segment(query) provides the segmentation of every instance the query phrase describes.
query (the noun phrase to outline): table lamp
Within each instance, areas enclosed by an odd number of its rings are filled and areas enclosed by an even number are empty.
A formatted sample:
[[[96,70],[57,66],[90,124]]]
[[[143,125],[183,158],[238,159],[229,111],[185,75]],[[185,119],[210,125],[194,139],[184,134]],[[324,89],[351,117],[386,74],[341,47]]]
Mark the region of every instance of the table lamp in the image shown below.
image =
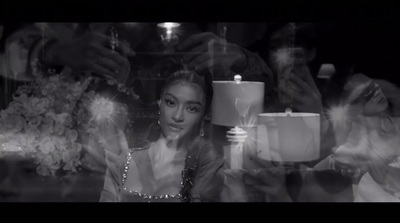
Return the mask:
[[[259,158],[270,161],[280,162],[289,168],[298,167],[298,163],[302,162],[313,161],[319,158],[320,154],[320,114],[314,113],[292,112],[293,102],[292,94],[296,94],[293,90],[288,93],[282,93],[283,88],[287,92],[294,89],[293,82],[293,75],[298,75],[294,70],[294,65],[298,55],[295,54],[295,41],[296,23],[289,23],[287,27],[288,31],[287,39],[284,39],[285,44],[271,55],[273,59],[272,67],[277,71],[279,90],[279,96],[280,102],[286,106],[286,110],[281,112],[273,113],[263,113],[258,115],[257,140],[257,153]]]
[[[264,93],[264,83],[260,82],[256,82],[242,81],[240,75],[235,75],[234,80],[232,81],[213,81],[214,94],[211,109],[211,122],[213,125],[226,127],[230,130],[226,131],[226,136],[229,146],[224,146],[224,154],[231,169],[242,169],[243,165],[243,150],[247,139],[249,138],[248,133],[249,128],[255,128],[257,125],[257,115],[263,111]]]
[[[285,163],[292,163],[312,161],[318,159],[320,155],[320,118],[319,114],[313,113],[303,113],[286,111],[288,112],[276,113],[262,113],[258,115],[257,140],[257,147],[258,157],[264,160]]]

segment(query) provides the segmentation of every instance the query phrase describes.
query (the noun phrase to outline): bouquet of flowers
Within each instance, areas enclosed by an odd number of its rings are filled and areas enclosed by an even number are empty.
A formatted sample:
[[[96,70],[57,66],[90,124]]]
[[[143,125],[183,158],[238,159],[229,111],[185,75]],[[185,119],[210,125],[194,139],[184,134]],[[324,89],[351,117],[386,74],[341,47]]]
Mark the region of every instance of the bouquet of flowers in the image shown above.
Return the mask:
[[[58,170],[71,171],[76,172],[80,164],[80,159],[82,147],[78,140],[78,132],[76,129],[76,121],[72,115],[75,106],[80,97],[87,88],[91,81],[90,77],[78,82],[67,80],[68,75],[62,73],[53,75],[49,77],[39,77],[34,81],[26,85],[19,87],[8,107],[0,112],[0,156],[2,155],[1,151],[6,151],[12,147],[21,149],[20,154],[28,158],[32,158],[37,165],[37,173],[42,176],[55,175]]]

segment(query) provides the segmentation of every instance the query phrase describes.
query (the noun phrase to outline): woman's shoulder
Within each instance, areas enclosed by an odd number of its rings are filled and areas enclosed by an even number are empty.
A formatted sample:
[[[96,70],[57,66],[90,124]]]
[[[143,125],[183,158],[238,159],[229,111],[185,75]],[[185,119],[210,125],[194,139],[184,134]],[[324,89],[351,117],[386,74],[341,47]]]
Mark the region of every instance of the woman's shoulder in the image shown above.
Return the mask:
[[[203,137],[197,137],[193,142],[191,148],[193,150],[195,150],[201,154],[205,154],[214,153],[216,152],[214,147],[211,141],[210,140]]]
[[[205,164],[206,163],[213,163],[215,164],[223,162],[223,155],[218,153],[218,152],[211,141],[207,139],[202,137],[198,137],[194,142],[192,145],[193,145],[191,149],[196,152],[200,162],[201,163]]]

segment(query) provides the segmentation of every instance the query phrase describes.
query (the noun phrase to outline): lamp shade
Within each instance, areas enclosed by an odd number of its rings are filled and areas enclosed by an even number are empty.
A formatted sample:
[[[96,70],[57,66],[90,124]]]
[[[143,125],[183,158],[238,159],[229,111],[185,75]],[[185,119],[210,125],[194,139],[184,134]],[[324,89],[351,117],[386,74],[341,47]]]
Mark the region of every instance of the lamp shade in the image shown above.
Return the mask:
[[[257,114],[262,113],[264,98],[264,83],[260,82],[253,82],[243,81],[239,82],[231,81],[213,81],[213,87],[214,93],[212,103],[212,114],[211,120],[213,125],[228,126],[240,126],[246,127],[257,126]]]
[[[319,114],[313,113],[297,113],[263,113],[258,115],[257,138],[257,150],[259,158],[270,161],[285,162],[299,162],[312,161],[318,159],[320,155],[320,118]]]

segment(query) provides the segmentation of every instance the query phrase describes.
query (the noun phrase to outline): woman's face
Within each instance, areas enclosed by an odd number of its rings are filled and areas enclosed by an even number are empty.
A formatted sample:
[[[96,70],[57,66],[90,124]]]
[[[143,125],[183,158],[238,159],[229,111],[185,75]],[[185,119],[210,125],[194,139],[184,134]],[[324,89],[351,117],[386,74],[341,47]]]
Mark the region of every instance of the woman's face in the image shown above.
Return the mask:
[[[202,88],[196,84],[192,84],[187,82],[175,82],[167,88],[161,98],[160,109],[160,126],[165,137],[172,139],[183,139],[192,134],[198,134],[199,129],[205,110],[205,97]]]
[[[379,86],[376,82],[371,81],[371,82],[368,86],[364,91],[364,97],[369,99],[365,105],[364,108],[364,114],[367,115],[372,115],[377,114],[386,110],[388,106],[388,102],[385,96]]]

